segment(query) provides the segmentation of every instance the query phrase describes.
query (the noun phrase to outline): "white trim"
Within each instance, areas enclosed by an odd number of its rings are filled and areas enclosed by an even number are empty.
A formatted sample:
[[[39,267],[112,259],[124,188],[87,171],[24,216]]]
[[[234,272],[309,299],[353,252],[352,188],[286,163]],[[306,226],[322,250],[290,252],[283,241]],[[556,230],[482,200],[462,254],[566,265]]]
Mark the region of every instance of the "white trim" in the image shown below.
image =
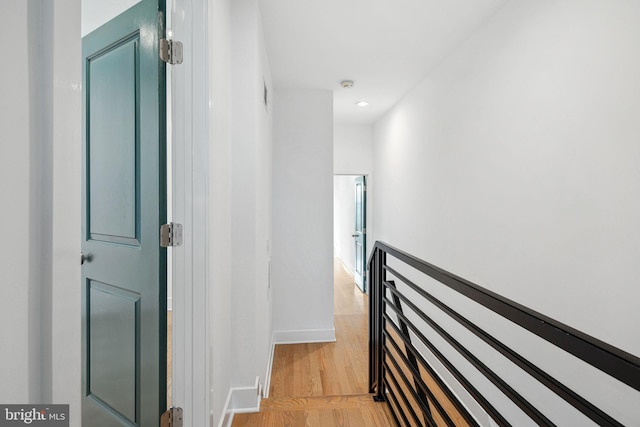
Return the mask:
[[[210,391],[210,325],[208,313],[209,292],[208,287],[210,274],[208,259],[209,254],[208,193],[208,112],[206,108],[208,96],[208,66],[207,33],[208,4],[206,0],[172,0],[173,6],[166,12],[171,14],[171,27],[174,38],[183,42],[186,61],[178,66],[173,66],[171,74],[172,146],[172,211],[172,220],[183,224],[184,245],[172,249],[173,309],[173,352],[172,404],[183,408],[185,426],[203,426],[212,425]]]
[[[168,297],[167,300],[167,309],[168,311],[172,311],[173,309],[173,299],[172,297]]]
[[[272,371],[274,357],[275,349],[275,338],[272,333],[272,338],[270,348],[270,352],[267,364],[267,370],[265,376],[265,382],[262,395],[265,399],[269,397],[270,383]]]
[[[261,398],[259,394],[260,381],[259,377],[256,377],[255,385],[248,387],[235,387],[231,388],[232,401],[232,407],[233,413],[250,413],[259,412]]]
[[[34,262],[30,276],[40,268],[42,284],[42,327],[42,389],[29,390],[33,400],[41,392],[41,399],[69,404],[70,427],[80,426],[81,414],[81,351],[80,294],[81,272],[77,256],[80,252],[81,196],[81,82],[80,0],[59,2],[37,2],[40,13],[40,35],[34,34],[29,27],[29,36],[43,37],[36,41],[41,42],[38,55],[45,58],[36,64],[47,64],[36,79],[45,98],[38,111],[44,113],[40,120],[49,120],[49,129],[43,132],[40,150],[41,161],[49,162],[49,166],[40,172],[50,186],[48,191],[55,196],[44,197],[44,204],[49,203],[48,210],[32,213],[35,219],[49,218],[41,223],[42,229],[29,228],[43,239],[43,253],[49,256]],[[43,197],[43,193],[37,193],[38,198]]]
[[[303,330],[281,331],[273,331],[273,342],[276,344],[289,344],[308,343],[331,342],[336,342],[335,328],[329,329],[317,329]]]
[[[231,427],[235,413],[252,413],[259,412],[261,399],[260,394],[260,378],[256,377],[255,385],[247,387],[232,387],[229,391],[223,411],[223,415],[218,423],[218,427]]]
[[[231,408],[232,396],[234,390],[230,389],[223,409],[223,415],[220,419],[219,424],[218,422],[218,427],[230,427],[232,426],[234,414]],[[213,413],[210,415],[213,416]]]

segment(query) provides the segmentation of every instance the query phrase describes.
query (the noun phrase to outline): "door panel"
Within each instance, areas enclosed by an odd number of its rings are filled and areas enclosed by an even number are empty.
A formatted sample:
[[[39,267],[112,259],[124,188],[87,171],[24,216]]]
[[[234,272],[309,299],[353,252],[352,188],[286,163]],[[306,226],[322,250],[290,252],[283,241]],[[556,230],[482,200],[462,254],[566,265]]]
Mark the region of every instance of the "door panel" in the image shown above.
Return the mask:
[[[89,104],[88,112],[89,136],[88,146],[89,170],[88,179],[89,213],[89,238],[96,240],[138,244],[137,224],[138,220],[139,182],[137,178],[139,171],[139,165],[137,161],[138,141],[136,130],[139,125],[136,102],[139,97],[138,89],[140,76],[136,68],[136,61],[139,57],[140,35],[136,33],[132,38],[99,53],[88,60],[86,73]]]
[[[159,244],[159,228],[166,218],[165,115],[165,66],[158,58],[158,13],[165,5],[157,0],[144,0],[83,38],[83,122],[85,139],[83,146],[83,200],[82,249],[86,260],[82,268],[82,378],[83,382],[82,423],[83,427],[124,426],[158,426],[161,412],[166,409],[166,252]]]
[[[88,388],[92,398],[113,409],[134,424],[138,400],[136,390],[140,388],[138,372],[140,361],[139,341],[137,335],[140,325],[140,294],[90,280],[88,286],[88,317],[91,321],[88,326],[88,357],[90,361],[88,365]]]
[[[355,179],[355,231],[354,235],[355,239],[355,281],[359,288],[366,293],[366,276],[365,272],[366,268],[366,179],[363,175]]]

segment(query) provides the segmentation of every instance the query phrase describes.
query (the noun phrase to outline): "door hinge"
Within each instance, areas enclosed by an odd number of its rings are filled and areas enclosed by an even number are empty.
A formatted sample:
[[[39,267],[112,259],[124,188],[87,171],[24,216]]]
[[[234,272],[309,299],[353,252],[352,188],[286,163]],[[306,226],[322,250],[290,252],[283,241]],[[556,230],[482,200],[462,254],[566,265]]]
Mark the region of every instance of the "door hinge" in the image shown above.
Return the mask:
[[[159,47],[159,51],[160,59],[166,63],[171,64],[181,64],[183,61],[183,45],[181,42],[172,40],[164,39],[160,39]]]
[[[183,409],[179,407],[172,407],[162,414],[161,419],[161,427],[183,427]]]
[[[169,223],[161,226],[160,231],[160,247],[169,247],[178,246],[182,245],[183,239],[183,228],[182,224],[174,223]]]

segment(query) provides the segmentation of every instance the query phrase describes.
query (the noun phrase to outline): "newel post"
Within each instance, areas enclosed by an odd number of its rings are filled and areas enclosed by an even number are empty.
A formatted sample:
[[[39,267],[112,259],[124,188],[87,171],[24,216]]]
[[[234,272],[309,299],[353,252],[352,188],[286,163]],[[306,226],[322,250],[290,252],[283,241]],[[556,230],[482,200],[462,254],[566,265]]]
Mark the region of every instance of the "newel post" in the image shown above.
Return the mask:
[[[383,286],[385,273],[383,268],[387,254],[376,246],[369,265],[369,281],[370,285],[369,306],[369,382],[370,392],[375,394],[373,398],[376,401],[384,401],[384,376],[383,355],[384,337],[383,333],[384,323],[383,315],[384,309],[384,304],[383,300],[384,290]]]

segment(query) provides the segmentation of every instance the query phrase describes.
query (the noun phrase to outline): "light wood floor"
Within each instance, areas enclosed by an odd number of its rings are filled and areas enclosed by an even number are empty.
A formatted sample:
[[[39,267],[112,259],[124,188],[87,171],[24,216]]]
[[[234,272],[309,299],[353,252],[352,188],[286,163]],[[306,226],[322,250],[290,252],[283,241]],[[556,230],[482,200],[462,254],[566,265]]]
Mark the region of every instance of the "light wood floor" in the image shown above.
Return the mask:
[[[234,416],[233,427],[329,427],[336,426],[367,427],[384,427],[393,426],[386,404],[373,402],[371,396],[367,395],[341,396],[332,397],[326,396],[294,398],[273,398],[263,399],[260,413],[244,414],[238,414]]]
[[[275,349],[269,397],[300,397],[366,394],[368,378],[368,299],[354,284],[353,278],[337,260],[334,266],[334,316],[336,335],[336,343],[324,343],[277,345]]]
[[[368,298],[354,284],[353,278],[337,260],[334,264],[334,303],[336,343],[277,345],[275,350],[270,389],[268,399],[263,399],[260,412],[253,414],[238,414],[234,416],[233,427],[267,426],[303,426],[307,427],[356,426],[394,426],[386,404],[374,402],[367,392],[368,370]]]

